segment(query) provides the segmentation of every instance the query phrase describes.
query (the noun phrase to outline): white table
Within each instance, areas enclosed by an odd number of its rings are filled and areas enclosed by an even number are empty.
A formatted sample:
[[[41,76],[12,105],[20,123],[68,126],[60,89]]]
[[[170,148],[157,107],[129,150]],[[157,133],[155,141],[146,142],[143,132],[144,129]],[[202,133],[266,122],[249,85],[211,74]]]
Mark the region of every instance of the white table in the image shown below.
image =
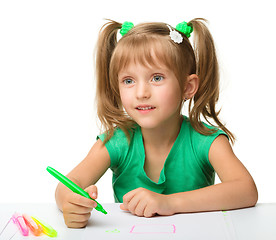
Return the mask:
[[[20,204],[0,204],[0,233],[11,216],[15,211],[38,217],[39,218],[52,226],[59,233],[57,239],[69,240],[90,239],[94,239],[98,240],[103,239],[121,239],[134,239],[152,240],[156,239],[160,240],[165,239],[217,239],[221,240],[225,239],[264,240],[276,240],[276,203],[257,204],[257,206],[252,208],[222,212],[221,211],[204,213],[184,214],[178,214],[171,216],[159,216],[151,218],[138,217],[119,209],[119,204],[102,204],[109,214],[105,215],[97,211],[93,210],[91,218],[87,227],[82,229],[68,229],[64,223],[62,214],[57,208],[55,204]],[[8,234],[17,231],[11,240],[20,239],[52,239],[45,235],[36,237],[31,234],[27,237],[23,237],[12,222],[11,222],[0,237],[0,240],[7,239]]]

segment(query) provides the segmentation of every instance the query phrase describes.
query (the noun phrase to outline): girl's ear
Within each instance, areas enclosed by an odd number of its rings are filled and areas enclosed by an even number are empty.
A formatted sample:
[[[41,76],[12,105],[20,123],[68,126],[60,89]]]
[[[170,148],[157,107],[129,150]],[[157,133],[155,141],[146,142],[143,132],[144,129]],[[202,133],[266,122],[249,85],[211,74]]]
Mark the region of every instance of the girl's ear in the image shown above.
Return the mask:
[[[187,78],[184,90],[184,92],[183,96],[184,100],[191,99],[196,93],[198,89],[199,85],[199,77],[195,74],[191,74],[193,75],[189,75]]]

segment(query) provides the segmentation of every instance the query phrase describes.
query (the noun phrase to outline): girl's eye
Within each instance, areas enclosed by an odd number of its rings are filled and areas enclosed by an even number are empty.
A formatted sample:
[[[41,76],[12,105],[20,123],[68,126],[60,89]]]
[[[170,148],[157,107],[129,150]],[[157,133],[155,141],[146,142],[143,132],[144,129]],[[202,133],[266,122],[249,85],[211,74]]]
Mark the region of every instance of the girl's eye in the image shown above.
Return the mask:
[[[165,78],[163,76],[157,75],[153,77],[152,81],[157,82],[159,82],[163,80]]]
[[[126,79],[122,81],[124,82],[123,83],[127,85],[134,83],[135,82],[131,79]]]

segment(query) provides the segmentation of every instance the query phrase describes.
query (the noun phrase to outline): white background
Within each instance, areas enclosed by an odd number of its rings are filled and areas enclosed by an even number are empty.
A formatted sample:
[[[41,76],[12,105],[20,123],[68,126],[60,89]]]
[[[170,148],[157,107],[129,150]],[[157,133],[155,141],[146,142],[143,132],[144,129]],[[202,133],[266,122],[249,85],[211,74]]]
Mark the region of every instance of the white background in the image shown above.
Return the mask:
[[[34,0],[15,1],[11,0],[1,0],[0,5],[0,161],[0,202],[54,202],[54,193],[57,182],[45,169],[49,165],[66,174],[84,158],[92,146],[99,131],[96,119],[94,99],[95,95],[95,85],[93,53],[99,29],[105,23],[104,18],[114,19],[120,22],[131,21],[135,24],[147,21],[163,21],[173,26],[182,21],[188,21],[196,17],[203,17],[209,20],[209,26],[215,41],[221,66],[221,96],[219,106],[223,106],[221,116],[229,129],[234,132],[237,138],[234,151],[255,179],[259,192],[259,202],[276,202],[275,177],[275,112],[275,49],[275,6],[272,1],[166,1],[114,1],[50,0],[46,1]],[[111,174],[110,169],[98,183],[100,202],[114,202],[111,184]]]

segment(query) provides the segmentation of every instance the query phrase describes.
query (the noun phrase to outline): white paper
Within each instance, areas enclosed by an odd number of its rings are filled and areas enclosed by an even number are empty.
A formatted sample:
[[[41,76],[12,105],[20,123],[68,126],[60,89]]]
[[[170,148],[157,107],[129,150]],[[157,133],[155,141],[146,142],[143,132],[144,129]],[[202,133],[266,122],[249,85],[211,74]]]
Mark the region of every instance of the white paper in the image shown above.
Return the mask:
[[[107,204],[103,206],[108,213],[107,216],[97,211],[93,211],[92,216],[86,228],[83,232],[82,239],[91,239],[92,235],[94,239],[108,239],[133,240],[140,239],[147,240],[145,239],[153,240],[172,239],[170,240],[179,239],[212,239],[229,240],[233,239],[234,234],[231,232],[233,229],[230,216],[224,212],[192,213],[194,214],[178,214],[171,216],[158,216],[150,218],[139,217],[131,214],[132,213],[121,211],[118,204]]]

